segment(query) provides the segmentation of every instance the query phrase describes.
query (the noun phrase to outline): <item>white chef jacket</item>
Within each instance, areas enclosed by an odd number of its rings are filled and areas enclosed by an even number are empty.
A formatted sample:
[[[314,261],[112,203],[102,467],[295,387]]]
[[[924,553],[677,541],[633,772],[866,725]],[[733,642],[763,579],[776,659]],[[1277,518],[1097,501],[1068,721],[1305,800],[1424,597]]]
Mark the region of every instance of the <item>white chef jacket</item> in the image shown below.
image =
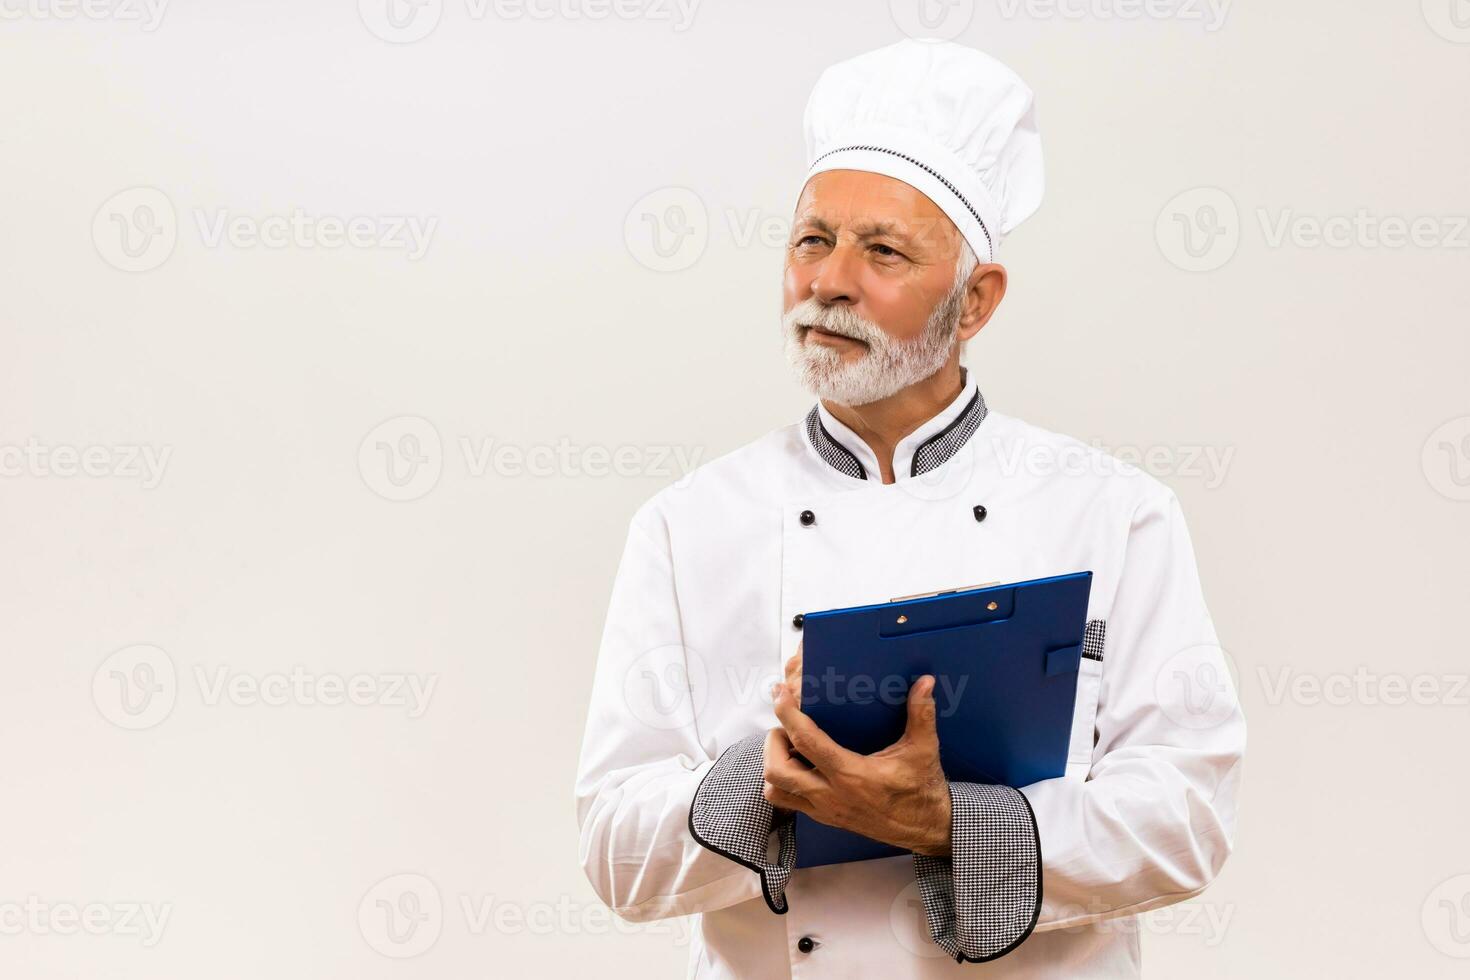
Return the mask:
[[[959,396],[895,447],[893,484],[883,485],[872,449],[819,403],[806,418],[703,466],[646,502],[634,515],[609,603],[576,785],[581,861],[595,891],[617,914],[633,922],[696,915],[690,974],[701,977],[1046,977],[1135,977],[1141,972],[1138,933],[1129,917],[1197,895],[1214,879],[1231,849],[1246,726],[1202,595],[1191,545],[1175,495],[1157,480],[1084,444],[989,410],[968,370]],[[1039,915],[1017,946],[987,963],[960,962],[936,945],[909,856],[796,870],[785,887],[786,913],[773,913],[756,872],[694,839],[690,810],[698,788],[726,750],[776,725],[768,691],[801,638],[797,614],[988,582],[1013,582],[1090,570],[1093,577],[1066,774],[1020,788],[1033,813],[1041,863]]]

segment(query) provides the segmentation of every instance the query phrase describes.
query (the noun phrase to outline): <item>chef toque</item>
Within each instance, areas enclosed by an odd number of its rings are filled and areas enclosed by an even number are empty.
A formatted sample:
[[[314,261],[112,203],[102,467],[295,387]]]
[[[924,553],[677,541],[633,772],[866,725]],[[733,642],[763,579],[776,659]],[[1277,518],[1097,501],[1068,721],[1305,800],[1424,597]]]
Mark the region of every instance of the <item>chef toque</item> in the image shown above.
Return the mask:
[[[1043,192],[1043,162],[1032,91],[1015,73],[985,53],[954,43],[907,39],[831,66],[817,80],[805,110],[804,127],[809,164],[807,179],[823,171],[843,169],[877,173],[903,181],[926,195],[952,220],[982,263],[993,261],[1000,239],[1038,209]]]

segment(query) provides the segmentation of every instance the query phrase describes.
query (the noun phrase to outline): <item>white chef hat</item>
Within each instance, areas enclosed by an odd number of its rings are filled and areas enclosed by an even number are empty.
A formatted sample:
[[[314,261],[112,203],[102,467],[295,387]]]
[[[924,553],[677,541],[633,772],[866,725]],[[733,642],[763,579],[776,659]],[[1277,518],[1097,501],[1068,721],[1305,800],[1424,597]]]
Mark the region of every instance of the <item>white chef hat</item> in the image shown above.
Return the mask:
[[[1013,71],[984,53],[955,43],[908,39],[831,66],[820,76],[807,103],[804,122],[810,177],[825,171],[843,169],[878,173],[903,181],[925,194],[952,220],[982,262],[993,261],[1000,239],[1038,209],[1043,192],[1043,162],[1032,91]]]

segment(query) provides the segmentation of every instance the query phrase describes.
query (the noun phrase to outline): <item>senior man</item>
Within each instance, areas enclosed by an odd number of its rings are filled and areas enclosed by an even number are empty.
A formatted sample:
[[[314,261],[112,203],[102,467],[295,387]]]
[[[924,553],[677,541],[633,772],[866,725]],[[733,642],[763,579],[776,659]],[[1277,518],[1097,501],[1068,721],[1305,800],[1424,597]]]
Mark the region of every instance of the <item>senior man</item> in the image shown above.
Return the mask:
[[[811,166],[796,206],[783,278],[785,350],[800,379],[819,399],[805,418],[701,467],[688,482],[659,492],[634,515],[608,610],[577,781],[582,864],[600,899],[630,921],[697,915],[691,973],[716,977],[935,977],[966,970],[1002,977],[1129,977],[1141,972],[1136,914],[1199,894],[1230,853],[1245,728],[1202,593],[1180,506],[1166,486],[1082,444],[991,410],[960,355],[1004,299],[1008,273],[995,259],[998,240],[1039,206],[1043,174],[1031,92],[1015,74],[983,54],[953,44],[906,41],[828,68],[814,90],[804,118]],[[1013,582],[1084,570],[1094,573],[1065,775],[1019,788],[948,781],[941,769],[930,676],[908,691],[908,730],[889,748],[867,757],[839,747],[802,712],[797,691],[802,613],[987,581]],[[907,856],[797,869],[796,812],[912,852]]]

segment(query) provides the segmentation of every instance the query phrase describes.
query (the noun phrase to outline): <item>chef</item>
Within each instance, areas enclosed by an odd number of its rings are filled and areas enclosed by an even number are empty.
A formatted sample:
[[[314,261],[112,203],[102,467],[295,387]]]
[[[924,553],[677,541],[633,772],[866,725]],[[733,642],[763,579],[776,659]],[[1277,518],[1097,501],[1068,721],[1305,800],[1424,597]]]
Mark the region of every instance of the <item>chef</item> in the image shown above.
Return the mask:
[[[818,401],[802,418],[704,466],[651,499],[633,516],[606,617],[576,785],[582,865],[599,898],[631,922],[696,915],[691,974],[704,977],[936,977],[967,972],[999,977],[1134,977],[1141,969],[1136,915],[1198,895],[1216,877],[1231,849],[1246,729],[1204,599],[1180,505],[1169,488],[1093,448],[1010,417],[988,404],[962,354],[1004,299],[1008,271],[996,261],[999,240],[1040,205],[1043,167],[1031,90],[992,58],[952,43],[905,41],[833,66],[820,77],[804,115],[810,166],[795,209],[784,265],[782,328],[787,359]],[[985,582],[1014,582],[1081,571],[1093,574],[1065,775],[1017,788],[947,780],[939,763],[932,677],[919,678],[907,692],[907,731],[891,748],[867,757],[839,747],[800,710],[802,614]],[[905,856],[796,870],[795,813],[903,848]]]

